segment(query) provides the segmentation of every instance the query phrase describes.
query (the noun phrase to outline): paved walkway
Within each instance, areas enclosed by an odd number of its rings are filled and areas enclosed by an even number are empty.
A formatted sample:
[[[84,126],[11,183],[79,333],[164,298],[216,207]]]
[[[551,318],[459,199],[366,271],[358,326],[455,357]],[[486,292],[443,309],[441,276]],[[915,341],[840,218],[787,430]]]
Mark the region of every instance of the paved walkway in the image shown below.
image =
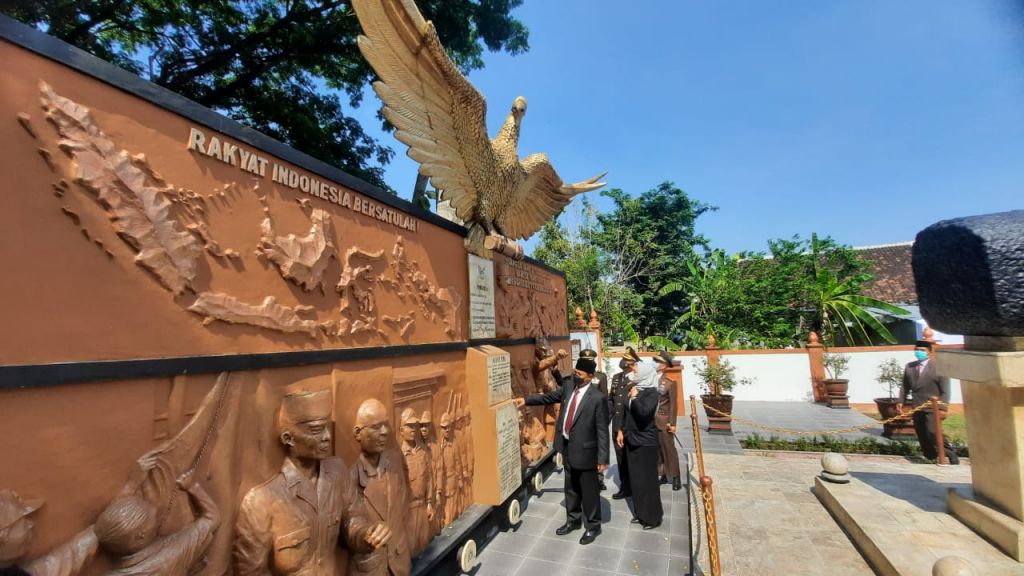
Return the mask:
[[[664,523],[657,529],[646,531],[629,521],[632,517],[626,500],[614,500],[610,497],[616,489],[617,472],[614,465],[607,472],[607,490],[601,493],[602,533],[594,543],[584,546],[579,544],[581,529],[561,537],[554,533],[565,521],[562,471],[548,477],[541,494],[532,496],[523,511],[523,519],[516,529],[499,533],[478,556],[479,566],[471,573],[477,576],[512,576],[607,575],[660,576],[689,574],[689,538],[687,490],[672,491],[670,485],[662,485],[661,491],[665,514]]]
[[[857,440],[870,437],[886,443],[890,441],[882,436],[883,427],[875,420],[854,409],[832,409],[825,405],[806,402],[736,401],[734,405],[734,415],[757,423],[803,431],[813,431],[832,430],[868,424],[873,425],[862,431],[830,435],[848,440]],[[792,439],[802,436],[754,428],[747,423],[733,421],[734,434],[741,439],[755,432],[763,438],[767,438],[774,434],[780,438]]]

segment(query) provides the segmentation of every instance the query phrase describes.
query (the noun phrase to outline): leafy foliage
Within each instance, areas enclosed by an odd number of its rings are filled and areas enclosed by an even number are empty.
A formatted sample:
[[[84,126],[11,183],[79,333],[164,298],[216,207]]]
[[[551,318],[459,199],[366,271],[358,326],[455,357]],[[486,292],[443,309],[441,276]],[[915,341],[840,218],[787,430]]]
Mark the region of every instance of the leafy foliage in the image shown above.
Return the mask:
[[[701,382],[700,386],[708,394],[714,396],[721,396],[725,392],[731,391],[738,385],[749,385],[753,383],[753,378],[737,378],[734,367],[728,360],[721,360],[716,364],[711,364],[705,358],[701,364],[694,372]]]
[[[908,442],[900,441],[884,442],[872,437],[866,437],[855,440],[848,440],[827,435],[822,436],[802,437],[793,440],[781,438],[773,435],[767,439],[755,432],[740,441],[742,448],[756,450],[779,450],[817,452],[830,452],[850,454],[878,454],[911,457],[923,459],[922,453],[917,442]],[[951,441],[959,457],[969,457],[969,450],[967,445],[961,441]]]
[[[348,0],[224,0],[220,2],[143,0],[46,0],[35,2],[0,0],[1,11],[236,120],[386,189],[381,166],[393,157],[393,151],[367,134],[359,122],[345,113],[345,107],[359,107],[365,87],[375,76],[357,48],[359,24]],[[425,17],[433,22],[450,55],[464,71],[483,67],[483,49],[519,54],[528,49],[528,29],[510,14],[524,0],[419,0],[417,4]]]
[[[878,365],[878,370],[876,379],[883,387],[887,388],[889,400],[895,399],[895,391],[902,383],[904,372],[904,367],[899,361],[894,358],[889,358]]]
[[[831,379],[835,380],[841,378],[848,368],[850,357],[844,354],[826,353],[823,358],[823,364]]]

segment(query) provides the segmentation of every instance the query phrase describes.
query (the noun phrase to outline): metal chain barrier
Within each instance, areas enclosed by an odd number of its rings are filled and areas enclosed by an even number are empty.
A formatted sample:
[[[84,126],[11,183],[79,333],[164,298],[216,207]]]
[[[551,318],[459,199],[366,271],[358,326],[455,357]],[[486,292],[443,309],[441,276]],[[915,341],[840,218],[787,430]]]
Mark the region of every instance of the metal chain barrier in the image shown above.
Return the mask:
[[[717,529],[715,519],[714,501],[712,486],[712,479],[706,475],[700,478],[700,483],[704,505],[704,510],[707,529],[707,535],[709,562],[712,576],[720,576],[721,572],[717,536]]]
[[[759,429],[786,434],[797,435],[817,436],[834,435],[856,432],[886,424],[905,418],[911,417],[914,413],[931,408],[931,403],[925,403],[908,412],[904,412],[891,418],[861,425],[829,430],[799,430],[762,424],[748,419],[725,413],[713,407],[701,402],[705,409],[710,413]],[[941,404],[944,408],[947,404]]]

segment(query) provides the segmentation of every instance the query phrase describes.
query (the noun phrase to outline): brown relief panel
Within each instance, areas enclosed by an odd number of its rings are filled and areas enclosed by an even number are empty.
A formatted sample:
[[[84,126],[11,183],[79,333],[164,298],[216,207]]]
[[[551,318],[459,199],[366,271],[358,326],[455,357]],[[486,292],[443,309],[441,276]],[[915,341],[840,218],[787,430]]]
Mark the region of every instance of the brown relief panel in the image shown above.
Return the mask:
[[[0,363],[14,364],[281,351],[459,341],[465,339],[466,263],[462,237],[384,204],[14,45],[0,40],[0,82],[5,88],[0,96],[0,141],[5,142],[0,168],[14,186],[0,197],[0,254],[6,274],[0,289],[0,314],[6,326],[18,326],[0,336]]]
[[[568,335],[568,317],[565,282],[563,277],[546,269],[526,261],[517,261],[502,255],[494,256],[495,276],[495,303],[496,337],[501,338],[517,338]]]
[[[34,576],[94,575],[116,568],[139,571],[153,563],[203,575],[261,573],[292,574],[306,566],[318,574],[343,574],[396,556],[405,563],[471,503],[472,447],[467,445],[471,420],[465,407],[464,352],[398,359],[392,366],[366,361],[265,370],[68,386],[0,392],[0,452],[6,465],[0,473],[0,503],[44,501],[42,507],[24,514],[36,526],[20,551],[19,565],[35,568]],[[399,429],[402,413],[418,413],[416,430],[421,450],[450,455],[448,466],[424,460],[420,472],[429,475],[436,514],[424,518],[414,534],[406,521],[413,497]],[[336,538],[296,557],[264,545],[308,528],[317,535],[344,529],[353,550],[338,549]],[[370,545],[377,523],[390,530],[395,554],[377,554]],[[312,461],[328,493],[315,488],[305,495],[300,475]],[[389,478],[384,489],[364,472],[367,455],[380,455],[374,465]],[[451,441],[445,442],[429,428],[432,413],[438,413]],[[348,515],[359,520],[317,533],[317,524]],[[349,510],[359,498],[345,499],[361,490],[371,509]],[[283,530],[288,533],[263,534],[267,525]],[[136,542],[125,534],[141,535]]]
[[[547,342],[542,340],[539,345],[506,346],[501,348],[510,354],[512,377],[512,398],[520,398],[533,394],[542,394],[553,390],[557,384],[551,367],[560,366],[561,374],[568,374],[564,361],[559,360],[557,351],[565,348],[563,341],[553,350]],[[546,455],[551,449],[558,406],[525,406],[520,409],[521,457],[523,467],[534,464]]]

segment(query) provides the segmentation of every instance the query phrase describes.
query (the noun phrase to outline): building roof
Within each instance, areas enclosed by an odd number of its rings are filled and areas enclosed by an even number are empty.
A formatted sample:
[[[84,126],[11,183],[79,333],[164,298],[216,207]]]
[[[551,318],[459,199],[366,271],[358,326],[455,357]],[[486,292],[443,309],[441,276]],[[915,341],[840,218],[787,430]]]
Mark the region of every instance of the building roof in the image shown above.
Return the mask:
[[[853,247],[859,256],[872,263],[871,272],[875,278],[865,285],[863,295],[893,304],[918,304],[918,299],[911,264],[913,241],[899,243],[860,247]]]

